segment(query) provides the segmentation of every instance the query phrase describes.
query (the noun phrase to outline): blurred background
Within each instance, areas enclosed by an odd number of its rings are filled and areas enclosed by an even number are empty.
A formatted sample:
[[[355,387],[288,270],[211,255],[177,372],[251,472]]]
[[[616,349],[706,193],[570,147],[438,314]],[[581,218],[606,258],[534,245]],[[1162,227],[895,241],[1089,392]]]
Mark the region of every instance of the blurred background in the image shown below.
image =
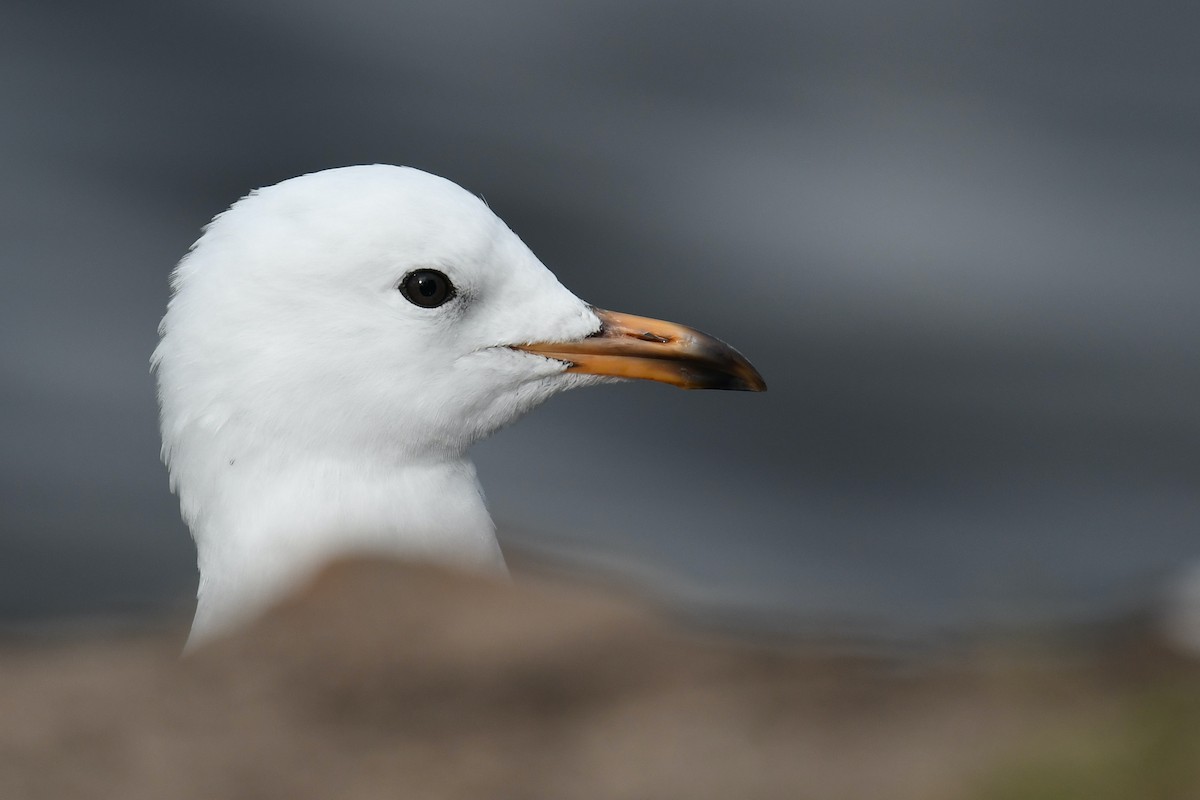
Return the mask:
[[[196,585],[194,551],[159,461],[154,386],[147,364],[168,295],[168,274],[208,220],[250,189],[330,166],[376,162],[415,165],[478,192],[574,292],[599,306],[686,322],[734,343],[771,385],[768,394],[686,393],[651,384],[608,387],[564,396],[476,449],[476,460],[507,549],[607,569],[703,612],[759,623],[918,636],[979,626],[1099,619],[1150,603],[1200,552],[1200,55],[1195,4],[1083,5],[1063,0],[1031,2],[516,2],[37,2],[0,3],[0,259],[0,627],[118,614],[187,611]]]

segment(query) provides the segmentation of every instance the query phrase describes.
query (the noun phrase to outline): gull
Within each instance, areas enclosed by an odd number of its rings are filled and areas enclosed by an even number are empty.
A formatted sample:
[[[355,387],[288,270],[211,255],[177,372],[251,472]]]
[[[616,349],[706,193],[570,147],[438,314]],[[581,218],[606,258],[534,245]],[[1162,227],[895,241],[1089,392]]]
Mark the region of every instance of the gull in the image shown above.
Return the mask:
[[[172,274],[172,291],[151,363],[157,377],[163,459],[197,550],[199,585],[188,650],[244,623],[297,587],[322,564],[341,555],[367,553],[436,561],[470,569],[504,572],[504,562],[467,449],[564,389],[623,379],[647,379],[680,387],[763,391],[765,382],[748,361],[726,343],[682,325],[594,308],[569,292],[482,200],[448,180],[406,166],[364,165],[315,172],[253,191],[212,220]]]

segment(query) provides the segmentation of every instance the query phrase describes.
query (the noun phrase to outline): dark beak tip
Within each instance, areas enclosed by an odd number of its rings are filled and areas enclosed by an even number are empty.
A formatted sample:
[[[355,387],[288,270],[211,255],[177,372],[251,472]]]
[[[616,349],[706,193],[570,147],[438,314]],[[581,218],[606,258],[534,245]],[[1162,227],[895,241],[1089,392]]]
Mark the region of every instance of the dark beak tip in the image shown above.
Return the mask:
[[[756,370],[751,367],[746,370],[729,371],[719,370],[706,371],[698,375],[693,374],[691,384],[684,384],[685,388],[754,392],[764,392],[768,389],[766,383]]]
[[[763,392],[767,391],[767,386],[764,379],[756,372],[753,375],[745,377],[739,380],[739,385],[731,387],[741,391],[756,392]]]
[[[735,387],[739,390],[753,392],[767,392],[767,384],[756,368],[742,355],[738,352],[736,356],[737,368],[735,374],[741,385]]]

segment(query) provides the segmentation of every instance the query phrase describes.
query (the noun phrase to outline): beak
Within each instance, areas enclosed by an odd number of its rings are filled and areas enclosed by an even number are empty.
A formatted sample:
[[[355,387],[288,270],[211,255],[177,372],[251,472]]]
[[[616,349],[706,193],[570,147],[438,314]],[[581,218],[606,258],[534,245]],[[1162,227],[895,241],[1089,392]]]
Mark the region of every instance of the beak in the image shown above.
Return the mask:
[[[766,391],[766,384],[755,368],[739,353],[724,342],[694,329],[675,323],[593,308],[601,323],[601,329],[587,338],[575,341],[513,345],[514,349],[570,363],[567,372],[659,381],[687,389],[716,389],[754,391]]]

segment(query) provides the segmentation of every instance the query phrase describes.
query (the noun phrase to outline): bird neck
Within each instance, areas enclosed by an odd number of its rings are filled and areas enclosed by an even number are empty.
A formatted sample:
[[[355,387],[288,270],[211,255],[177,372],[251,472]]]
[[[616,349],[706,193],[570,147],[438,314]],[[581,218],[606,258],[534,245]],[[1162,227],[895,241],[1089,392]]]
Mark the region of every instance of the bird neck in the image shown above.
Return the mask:
[[[304,583],[322,564],[343,555],[368,554],[436,561],[486,571],[504,571],[504,564],[472,463],[464,457],[378,465],[351,459],[309,459],[291,462],[248,459],[226,464],[212,485],[213,495],[222,502],[206,504],[214,510],[193,524],[200,572],[197,611],[189,647],[252,617]]]

